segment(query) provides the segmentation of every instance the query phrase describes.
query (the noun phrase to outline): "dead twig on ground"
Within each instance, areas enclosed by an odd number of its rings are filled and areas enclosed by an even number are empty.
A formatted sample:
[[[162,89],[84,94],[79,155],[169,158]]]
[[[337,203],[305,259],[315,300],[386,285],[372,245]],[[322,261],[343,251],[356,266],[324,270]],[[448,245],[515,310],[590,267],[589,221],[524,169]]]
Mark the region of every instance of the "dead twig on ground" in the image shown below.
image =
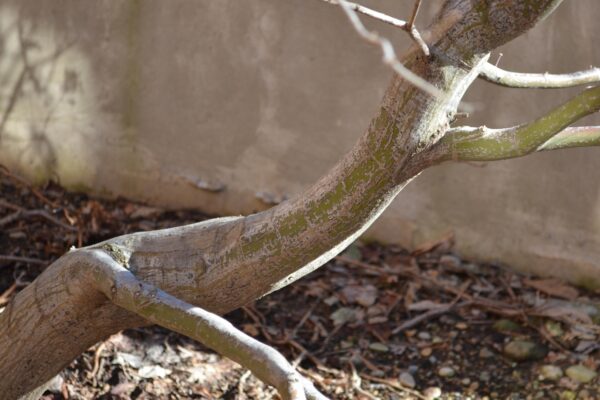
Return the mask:
[[[20,256],[4,255],[0,255],[0,262],[18,262],[28,264],[47,266],[49,262],[49,261],[42,260],[33,258]]]
[[[409,394],[419,399],[427,400],[427,398],[420,394],[418,391],[407,388],[399,384],[391,379],[380,378],[367,374],[361,373],[360,376],[364,379],[374,382],[381,383],[402,393]]]
[[[0,172],[8,178],[19,185],[19,186],[24,187],[31,191],[34,195],[36,197],[44,203],[54,208],[58,206],[56,203],[50,200],[45,196],[41,192],[26,181],[26,180],[11,172],[4,166],[0,165]]]
[[[79,230],[75,227],[67,224],[54,217],[44,210],[39,209],[33,210],[28,210],[24,208],[10,203],[4,200],[0,199],[0,207],[3,207],[15,210],[15,212],[1,219],[0,220],[0,227],[12,223],[20,218],[39,217],[43,218],[67,230],[71,231],[75,231]]]
[[[359,376],[353,363],[349,361],[349,364],[351,368],[351,381],[352,389],[357,392],[366,397],[372,400],[377,400],[377,397],[376,397],[366,390],[361,387],[362,381],[361,377]]]

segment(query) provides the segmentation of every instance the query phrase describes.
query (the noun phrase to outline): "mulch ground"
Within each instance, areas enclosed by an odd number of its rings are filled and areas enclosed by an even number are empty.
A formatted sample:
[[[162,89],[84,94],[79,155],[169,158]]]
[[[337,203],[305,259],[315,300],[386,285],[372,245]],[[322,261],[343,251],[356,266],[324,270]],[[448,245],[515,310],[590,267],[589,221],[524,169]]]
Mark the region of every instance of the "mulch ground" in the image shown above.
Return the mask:
[[[398,247],[356,243],[327,265],[282,290],[227,315],[228,319],[247,333],[277,348],[324,392],[334,399],[599,399],[600,333],[600,294],[573,287],[556,280],[527,277],[500,266],[473,263],[452,254],[452,235],[435,242],[425,243],[412,253]],[[158,327],[119,332],[85,352],[57,377],[43,399],[278,399],[275,391],[258,381],[245,370],[191,340]],[[19,177],[0,167],[0,311],[18,292],[72,246],[80,247],[130,232],[152,230],[195,222],[207,218],[197,211],[164,211],[124,200],[105,201],[67,192],[53,183],[43,188],[32,188]]]

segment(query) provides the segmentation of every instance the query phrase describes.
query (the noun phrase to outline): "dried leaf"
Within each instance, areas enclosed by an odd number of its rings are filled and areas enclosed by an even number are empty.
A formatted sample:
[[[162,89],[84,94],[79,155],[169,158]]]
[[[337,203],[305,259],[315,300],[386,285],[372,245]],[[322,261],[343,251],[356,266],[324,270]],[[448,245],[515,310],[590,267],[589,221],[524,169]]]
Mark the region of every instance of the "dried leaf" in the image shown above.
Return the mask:
[[[579,295],[578,290],[571,286],[557,279],[522,279],[523,283],[528,286],[552,296],[563,298],[568,300],[572,300],[576,299]]]
[[[140,377],[148,379],[151,378],[164,378],[173,372],[169,369],[162,368],[161,366],[155,365],[148,365],[139,369],[138,374]]]
[[[592,324],[593,322],[590,316],[580,307],[564,302],[559,303],[557,302],[546,302],[546,303],[535,308],[535,310],[531,313],[539,316],[543,316],[570,323],[575,323],[577,322],[585,324]]]
[[[417,246],[411,254],[417,256],[415,255],[420,255],[429,252],[438,247],[443,246],[448,249],[452,247],[454,240],[454,233],[455,232],[451,231],[438,238],[433,240],[429,240],[424,242]]]
[[[336,326],[340,325],[357,320],[359,316],[356,309],[346,307],[342,307],[331,314],[330,318]]]
[[[377,298],[378,292],[377,288],[372,285],[366,285],[362,286],[358,285],[351,285],[343,288],[342,290],[342,294],[347,303],[356,303],[365,307],[368,307],[374,304]]]

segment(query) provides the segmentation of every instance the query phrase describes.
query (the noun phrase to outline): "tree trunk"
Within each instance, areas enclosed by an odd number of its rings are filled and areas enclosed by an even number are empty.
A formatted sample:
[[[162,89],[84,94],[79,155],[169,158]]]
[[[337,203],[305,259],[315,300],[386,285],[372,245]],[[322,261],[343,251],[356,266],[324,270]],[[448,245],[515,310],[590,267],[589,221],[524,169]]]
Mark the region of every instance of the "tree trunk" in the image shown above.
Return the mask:
[[[93,276],[91,265],[94,252],[107,252],[127,268],[140,280],[156,286],[181,299],[217,313],[225,313],[286,285],[317,268],[336,255],[368,228],[407,183],[424,169],[438,162],[431,148],[446,131],[466,90],[477,76],[490,51],[526,31],[559,4],[561,0],[448,0],[425,38],[434,55],[427,58],[416,45],[402,59],[405,65],[444,92],[442,97],[430,97],[397,76],[389,85],[378,112],[365,134],[348,154],[326,175],[304,193],[267,211],[245,217],[222,218],[173,229],[127,235],[87,248],[71,251],[53,264],[29,286],[17,295],[0,316],[0,391],[5,398],[16,398],[27,393],[52,377],[91,345],[122,329],[143,325],[145,320],[112,304],[100,290]]]

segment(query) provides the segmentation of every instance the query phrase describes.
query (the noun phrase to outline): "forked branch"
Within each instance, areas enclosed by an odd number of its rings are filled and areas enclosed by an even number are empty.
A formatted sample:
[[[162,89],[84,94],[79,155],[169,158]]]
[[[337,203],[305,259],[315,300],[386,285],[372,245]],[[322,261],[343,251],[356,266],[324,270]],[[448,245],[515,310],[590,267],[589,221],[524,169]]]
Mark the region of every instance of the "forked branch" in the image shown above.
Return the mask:
[[[499,129],[492,129],[485,127],[460,127],[449,130],[437,145],[441,155],[439,160],[488,161],[520,157],[538,151],[573,147],[598,145],[600,141],[600,135],[598,127],[573,128],[565,129],[578,120],[600,110],[600,86],[584,91],[563,104],[533,122],[509,128]]]
[[[418,88],[435,97],[442,97],[442,92],[430,83],[406,67],[400,62],[390,41],[375,31],[369,31],[362,22],[358,16],[357,12],[359,12],[407,31],[427,56],[429,55],[429,50],[415,26],[413,17],[410,24],[405,21],[396,19],[380,12],[370,9],[361,5],[343,0],[321,0],[331,4],[336,4],[340,6],[348,18],[356,32],[364,39],[370,43],[380,47],[383,54],[383,63],[389,66],[400,76]],[[417,7],[413,12],[414,17],[418,8]]]
[[[522,73],[507,71],[488,63],[483,66],[480,77],[489,82],[503,86],[515,88],[564,88],[589,84],[600,83],[600,68],[591,68],[587,70],[564,74],[553,74],[545,73],[541,74],[531,73]]]

